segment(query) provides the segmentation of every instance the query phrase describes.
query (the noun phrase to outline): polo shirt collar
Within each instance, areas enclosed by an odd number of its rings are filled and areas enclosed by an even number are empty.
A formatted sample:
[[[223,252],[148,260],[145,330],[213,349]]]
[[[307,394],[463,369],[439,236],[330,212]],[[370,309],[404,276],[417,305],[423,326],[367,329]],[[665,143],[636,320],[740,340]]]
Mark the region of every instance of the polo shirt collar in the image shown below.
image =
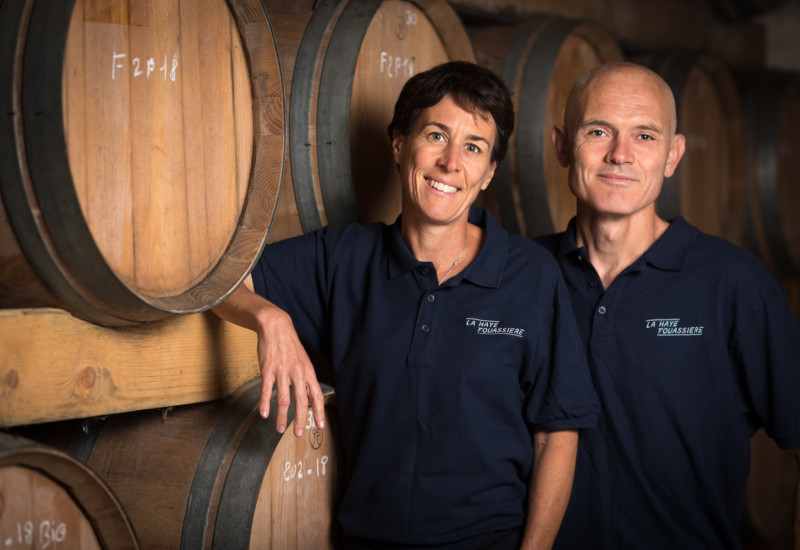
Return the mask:
[[[660,269],[670,271],[680,271],[688,254],[689,248],[698,232],[697,228],[691,225],[681,216],[677,216],[670,223],[664,234],[643,254],[642,259],[649,264]],[[559,256],[566,256],[578,250],[575,227],[575,216],[570,221],[561,239],[558,252]]]
[[[463,278],[477,285],[493,288],[499,287],[507,255],[509,235],[485,208],[472,206],[469,211],[469,222],[485,229],[485,239],[479,255],[462,273]],[[402,237],[401,228],[402,213],[389,228],[387,245],[388,253],[388,275],[390,279],[399,277],[420,266],[423,262],[418,261],[409,250]]]

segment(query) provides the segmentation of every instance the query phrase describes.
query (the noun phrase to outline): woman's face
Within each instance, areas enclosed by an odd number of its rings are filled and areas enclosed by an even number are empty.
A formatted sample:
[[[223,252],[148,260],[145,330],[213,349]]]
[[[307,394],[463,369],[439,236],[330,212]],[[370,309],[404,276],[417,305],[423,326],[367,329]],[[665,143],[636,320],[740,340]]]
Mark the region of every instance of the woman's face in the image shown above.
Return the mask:
[[[422,111],[408,136],[403,136],[396,132],[392,143],[394,160],[399,165],[402,189],[403,220],[410,218],[416,223],[444,225],[467,218],[468,209],[480,191],[486,189],[494,173],[496,163],[490,161],[496,135],[496,126],[490,115],[471,114],[461,108],[448,95],[437,104]]]

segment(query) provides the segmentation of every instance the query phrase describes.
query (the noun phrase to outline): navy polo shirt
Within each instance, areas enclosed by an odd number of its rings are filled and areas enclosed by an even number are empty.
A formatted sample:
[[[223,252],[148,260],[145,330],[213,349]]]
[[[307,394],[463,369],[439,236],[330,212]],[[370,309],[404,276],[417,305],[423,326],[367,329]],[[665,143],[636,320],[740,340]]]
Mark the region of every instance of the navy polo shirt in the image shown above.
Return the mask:
[[[782,448],[800,447],[800,331],[791,313],[784,292],[756,258],[722,239],[705,235],[678,216],[662,237],[640,258],[620,274],[606,291],[583,249],[576,244],[574,219],[565,233],[536,239],[554,253],[565,277],[603,412],[596,430],[581,431],[573,495],[555,545],[560,549],[726,549],[739,547],[736,536],[749,468],[749,439],[761,425]]]
[[[469,221],[485,228],[485,241],[477,258],[461,273],[438,285],[433,263],[416,261],[401,237],[400,224],[351,225],[340,231],[331,227],[267,246],[252,274],[256,291],[290,313],[301,340],[332,360],[345,456],[346,480],[338,517],[348,547],[393,548],[438,545],[443,548],[466,548],[495,531],[524,525],[527,485],[532,463],[532,432],[595,426],[598,408],[564,283],[553,257],[532,241],[507,234],[485,209],[471,209]]]

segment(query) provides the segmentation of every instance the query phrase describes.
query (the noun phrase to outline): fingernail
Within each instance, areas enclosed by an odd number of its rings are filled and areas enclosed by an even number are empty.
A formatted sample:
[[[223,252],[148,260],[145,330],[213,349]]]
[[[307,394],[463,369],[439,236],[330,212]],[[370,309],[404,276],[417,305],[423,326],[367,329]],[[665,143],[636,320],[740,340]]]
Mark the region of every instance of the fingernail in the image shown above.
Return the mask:
[[[281,425],[277,427],[277,431],[280,433],[284,433],[285,429],[286,429],[285,425]]]
[[[320,429],[324,429],[325,425],[325,423],[324,419],[322,420],[320,420],[319,424],[318,422],[318,426]]]
[[[261,417],[266,419],[268,416],[268,414],[266,410],[264,409],[263,408],[260,412]]]

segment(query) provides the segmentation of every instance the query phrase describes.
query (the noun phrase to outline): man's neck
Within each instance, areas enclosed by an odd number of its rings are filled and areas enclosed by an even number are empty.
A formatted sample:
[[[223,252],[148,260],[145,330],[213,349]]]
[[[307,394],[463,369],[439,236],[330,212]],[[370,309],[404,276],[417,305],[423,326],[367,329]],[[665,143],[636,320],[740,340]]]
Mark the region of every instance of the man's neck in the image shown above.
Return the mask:
[[[579,205],[576,223],[576,240],[578,245],[585,248],[590,261],[600,277],[606,290],[620,273],[645,253],[665,232],[669,224],[657,216],[653,206],[628,216],[615,216],[603,215],[582,209]]]

